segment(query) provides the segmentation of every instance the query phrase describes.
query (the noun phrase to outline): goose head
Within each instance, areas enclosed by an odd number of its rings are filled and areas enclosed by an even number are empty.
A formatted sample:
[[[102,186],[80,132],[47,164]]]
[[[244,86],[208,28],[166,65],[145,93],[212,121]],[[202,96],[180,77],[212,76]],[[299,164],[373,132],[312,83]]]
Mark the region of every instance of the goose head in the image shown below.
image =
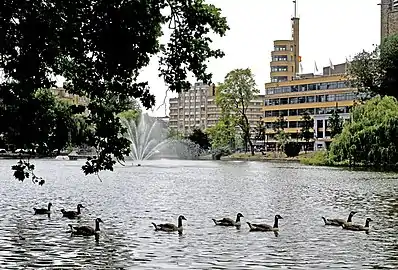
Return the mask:
[[[241,218],[239,217],[244,217],[243,214],[239,213],[238,212],[237,217]]]
[[[275,215],[275,218],[278,219],[283,219],[283,217],[278,214],[279,215]]]
[[[96,221],[98,223],[104,223],[101,218],[97,218]]]
[[[354,215],[358,212],[356,211],[351,211],[349,215],[353,216]]]
[[[371,218],[367,218],[366,221],[368,222],[373,221]]]
[[[48,204],[48,208],[52,207],[52,203],[51,202]]]
[[[182,215],[181,215],[177,218],[180,220],[188,220]]]
[[[80,203],[76,206],[79,208],[86,208],[81,204]]]

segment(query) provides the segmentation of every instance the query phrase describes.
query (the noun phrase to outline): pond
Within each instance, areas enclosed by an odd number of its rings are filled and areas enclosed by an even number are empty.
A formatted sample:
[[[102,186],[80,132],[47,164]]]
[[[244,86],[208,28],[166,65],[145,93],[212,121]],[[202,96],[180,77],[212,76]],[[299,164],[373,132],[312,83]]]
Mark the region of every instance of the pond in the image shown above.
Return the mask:
[[[300,269],[398,269],[398,241],[397,237],[398,213],[398,186],[397,175],[371,172],[363,172],[281,163],[163,160],[146,162],[140,167],[129,164],[125,166],[118,165],[114,172],[100,173],[100,179],[94,176],[85,177],[81,170],[82,161],[35,160],[37,174],[46,178],[46,185],[39,187],[28,180],[23,183],[13,179],[10,167],[16,161],[0,160],[0,264],[3,269],[16,269],[42,267],[61,269],[269,269],[273,268]],[[337,227],[325,227],[321,216],[346,218],[351,210],[359,211],[352,220],[363,225],[367,216],[373,219],[370,233],[347,231]],[[69,224],[85,224],[93,226],[96,217],[102,218],[100,239],[97,243],[93,237],[76,237],[67,233]],[[272,223],[276,214],[281,215],[279,236],[265,232],[249,232],[246,221]],[[156,232],[150,223],[171,222],[176,223],[179,214],[186,217],[183,234]],[[239,211],[244,215],[241,229],[215,226],[211,218],[235,217]],[[84,204],[80,220],[70,220],[62,217],[60,209],[75,210],[78,203]],[[53,204],[51,217],[33,215],[33,207],[46,207],[49,201]]]

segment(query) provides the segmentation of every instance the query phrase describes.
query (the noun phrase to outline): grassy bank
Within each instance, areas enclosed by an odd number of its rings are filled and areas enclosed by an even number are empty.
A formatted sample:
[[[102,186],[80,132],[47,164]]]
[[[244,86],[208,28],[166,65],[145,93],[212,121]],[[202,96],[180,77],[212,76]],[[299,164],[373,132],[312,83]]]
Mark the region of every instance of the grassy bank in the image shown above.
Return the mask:
[[[256,153],[255,155],[251,155],[250,153],[235,153],[231,155],[224,157],[221,158],[221,160],[236,160],[255,161],[273,161],[271,160],[280,161],[288,161],[299,162],[299,161],[298,157],[288,158],[284,153],[276,152],[268,152],[264,154],[264,155],[260,153]]]
[[[328,155],[326,151],[316,151],[314,152],[309,152],[305,154],[299,155],[298,160],[299,158],[300,163],[307,165],[326,166],[331,166],[335,165],[333,164],[329,161]]]
[[[222,157],[222,160],[235,160],[258,161],[286,161],[299,162],[303,164],[309,165],[326,166],[333,166],[336,164],[331,164],[327,156],[327,152],[323,151],[317,151],[315,152],[307,152],[309,153],[302,152],[296,157],[287,157],[284,153],[278,152],[268,152],[264,155],[260,153],[256,153],[254,156],[249,153],[236,153],[226,157]]]

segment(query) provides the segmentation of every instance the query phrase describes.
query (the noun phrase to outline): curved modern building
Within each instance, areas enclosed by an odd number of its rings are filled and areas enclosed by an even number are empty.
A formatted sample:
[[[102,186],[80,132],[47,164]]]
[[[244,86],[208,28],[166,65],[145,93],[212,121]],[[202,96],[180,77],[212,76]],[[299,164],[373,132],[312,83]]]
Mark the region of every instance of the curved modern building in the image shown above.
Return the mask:
[[[289,40],[274,40],[274,48],[271,53],[270,72],[270,76],[271,82],[281,82],[290,81],[294,79],[299,72],[299,67],[301,59],[299,55],[299,19],[296,14],[296,5],[295,8],[295,14],[292,20],[292,38]]]

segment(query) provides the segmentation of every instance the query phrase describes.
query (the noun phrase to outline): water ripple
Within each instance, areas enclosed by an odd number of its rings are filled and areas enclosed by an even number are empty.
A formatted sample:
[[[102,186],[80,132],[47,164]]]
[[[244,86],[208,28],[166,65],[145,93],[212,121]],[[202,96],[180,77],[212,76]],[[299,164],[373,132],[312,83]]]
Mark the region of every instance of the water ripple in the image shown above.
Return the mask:
[[[294,164],[262,163],[253,162],[161,161],[143,163],[141,167],[118,166],[114,173],[101,173],[102,183],[95,177],[84,177],[80,168],[82,161],[35,161],[38,169],[37,173],[48,180],[43,187],[35,186],[28,181],[21,183],[13,179],[10,167],[13,161],[2,160],[0,164],[1,185],[0,194],[0,262],[3,269],[43,268],[64,269],[294,269],[398,269],[398,249],[396,229],[398,224],[398,183],[394,174],[348,171],[332,168],[311,167]],[[210,219],[226,216],[234,218],[238,212],[244,213],[245,221],[272,223],[275,214],[283,215],[278,238],[272,233],[250,233],[245,223],[241,229],[216,227]],[[363,223],[367,216],[374,220],[370,234],[349,231],[324,226],[321,217],[346,217],[351,210],[359,211],[354,217],[354,222]],[[70,236],[68,224],[85,224],[93,226],[96,216],[102,219],[100,239],[97,243],[93,237]],[[151,222],[175,222],[180,213],[187,217],[184,234],[154,232]],[[75,209],[79,202],[85,206],[81,219],[69,220],[62,217],[60,209]],[[54,203],[51,217],[34,215],[32,207],[45,207],[50,202]]]

